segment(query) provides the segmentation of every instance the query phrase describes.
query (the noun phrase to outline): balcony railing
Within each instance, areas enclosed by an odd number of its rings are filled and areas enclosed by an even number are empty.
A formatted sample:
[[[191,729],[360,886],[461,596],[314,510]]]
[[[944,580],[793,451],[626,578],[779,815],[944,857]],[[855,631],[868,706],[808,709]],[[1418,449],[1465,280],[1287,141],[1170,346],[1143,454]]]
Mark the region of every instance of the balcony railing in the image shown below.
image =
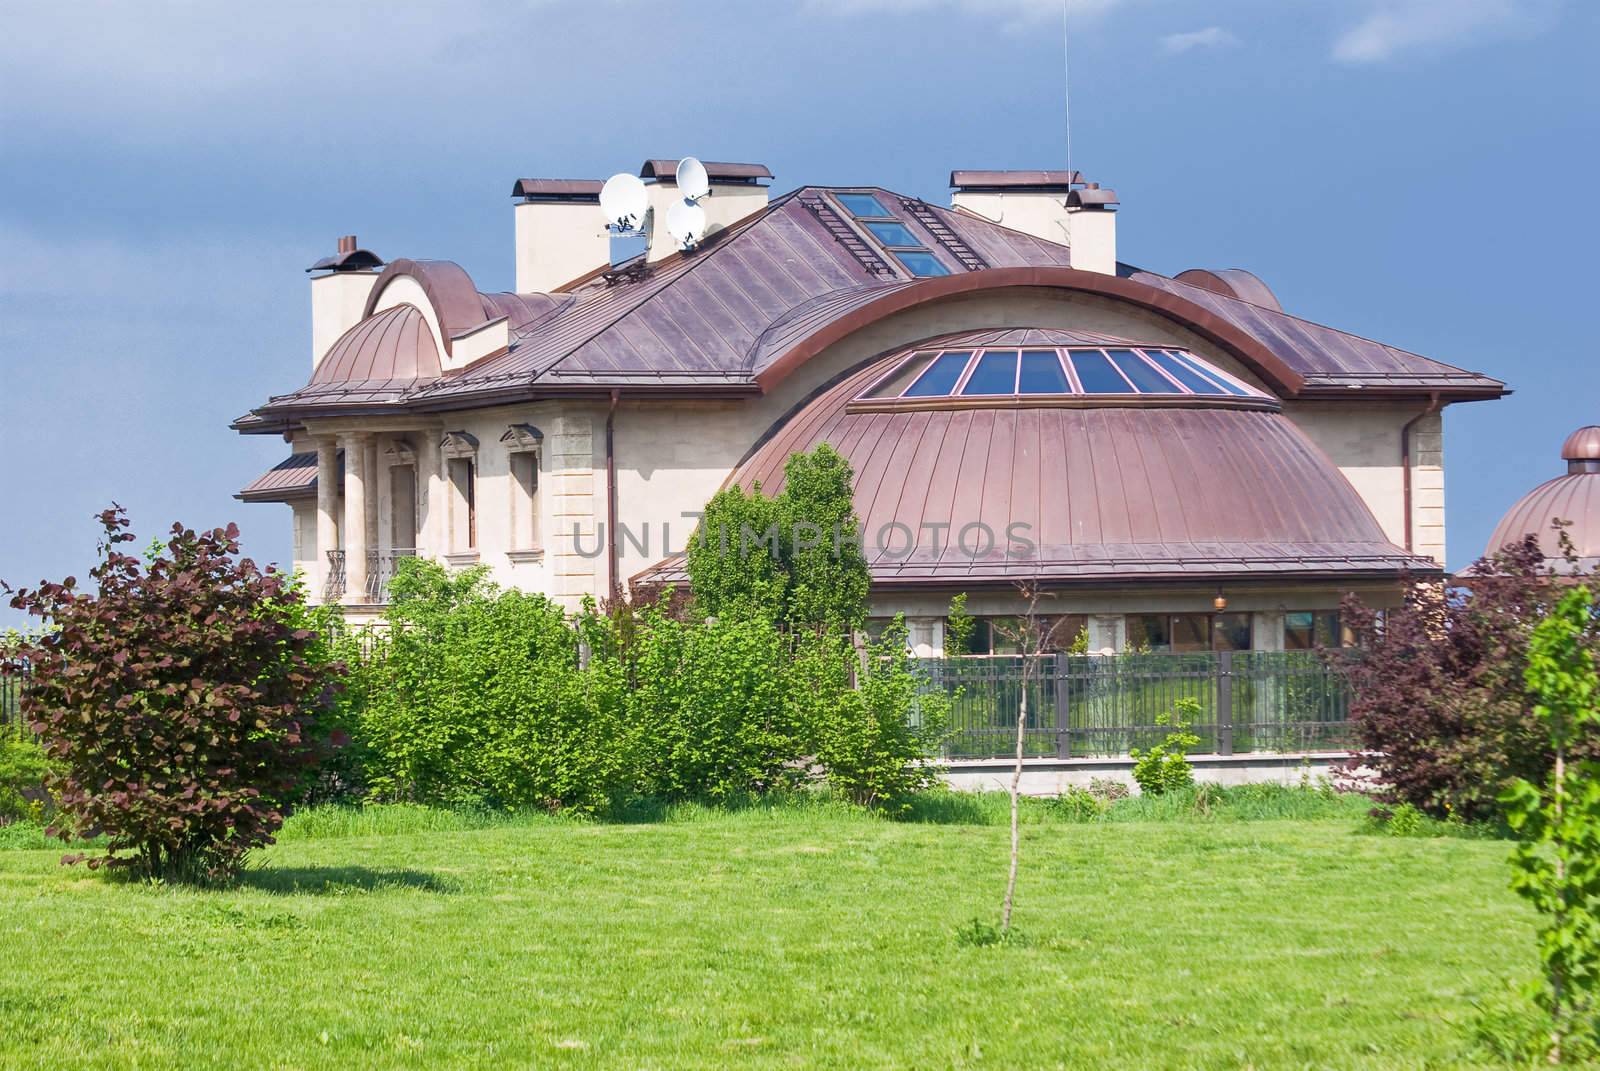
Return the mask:
[[[366,591],[368,602],[378,604],[387,604],[389,585],[393,578],[399,561],[416,556],[416,548],[393,548],[387,551],[369,551],[367,555],[367,568]]]
[[[346,575],[345,552],[341,550],[330,550],[326,552],[329,566],[323,593],[323,603],[335,603],[341,601],[344,595],[346,586]]]

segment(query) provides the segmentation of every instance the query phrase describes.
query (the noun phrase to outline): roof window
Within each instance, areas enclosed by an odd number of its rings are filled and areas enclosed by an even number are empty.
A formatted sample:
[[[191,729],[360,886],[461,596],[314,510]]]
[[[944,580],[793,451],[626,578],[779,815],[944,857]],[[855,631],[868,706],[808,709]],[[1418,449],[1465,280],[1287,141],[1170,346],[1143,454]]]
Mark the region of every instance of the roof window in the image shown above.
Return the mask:
[[[834,197],[905,271],[917,277],[949,276],[950,270],[915,234],[904,222],[893,214],[873,192],[834,192]]]
[[[1136,395],[1269,397],[1247,387],[1188,352],[1158,348],[1073,346],[1025,348],[996,346],[947,350],[923,349],[910,354],[870,388],[863,397],[872,400],[1031,396]]]
[[[835,198],[850,214],[858,219],[895,219],[894,215],[884,207],[875,194],[862,192],[854,193],[836,193]]]

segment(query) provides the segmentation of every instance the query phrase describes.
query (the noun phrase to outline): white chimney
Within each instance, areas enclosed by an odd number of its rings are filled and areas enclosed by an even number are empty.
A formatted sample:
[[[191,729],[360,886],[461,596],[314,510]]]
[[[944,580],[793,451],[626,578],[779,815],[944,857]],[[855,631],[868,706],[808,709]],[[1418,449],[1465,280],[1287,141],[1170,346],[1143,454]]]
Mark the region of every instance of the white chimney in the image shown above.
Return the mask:
[[[372,252],[358,248],[356,235],[347,235],[338,239],[338,251],[335,255],[323,258],[306,270],[311,273],[312,335],[312,366],[314,371],[333,343],[362,319],[367,298],[384,262]]]
[[[762,181],[772,179],[771,171],[763,164],[706,162],[705,166],[710,185],[710,194],[698,202],[707,215],[707,238],[766,208],[769,202],[769,189]],[[668,232],[665,223],[667,211],[674,201],[682,199],[676,183],[677,160],[647,160],[641,169],[640,177],[646,181],[651,211],[651,236],[647,262],[654,262],[680,251],[680,246]]]
[[[1072,267],[1112,275],[1116,274],[1115,212],[1117,201],[1114,191],[1100,189],[1098,184],[1083,184],[1081,172],[1052,171],[957,170],[951,173],[952,207],[1047,241],[1070,246]]]
[[[515,290],[519,293],[550,292],[609,265],[609,238],[599,206],[600,180],[522,179],[514,187],[513,196],[520,199],[515,207]]]

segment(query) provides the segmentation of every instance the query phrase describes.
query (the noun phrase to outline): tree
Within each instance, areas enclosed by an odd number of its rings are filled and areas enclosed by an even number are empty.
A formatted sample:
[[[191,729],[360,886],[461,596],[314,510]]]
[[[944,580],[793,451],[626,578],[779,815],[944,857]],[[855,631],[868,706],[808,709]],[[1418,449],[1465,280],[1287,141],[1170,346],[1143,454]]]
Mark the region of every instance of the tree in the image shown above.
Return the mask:
[[[1475,563],[1460,587],[1433,580],[1408,583],[1398,608],[1373,609],[1352,596],[1344,602],[1344,620],[1356,633],[1359,656],[1330,655],[1352,684],[1351,716],[1363,764],[1398,802],[1408,802],[1434,817],[1485,821],[1499,815],[1498,792],[1513,778],[1543,784],[1554,762],[1547,735],[1532,716],[1525,677],[1528,646],[1534,628],[1558,599],[1565,582],[1553,577],[1536,540],[1531,536]],[[1587,734],[1571,746],[1579,757],[1600,759],[1600,734]],[[1582,631],[1582,640],[1592,651],[1600,641],[1600,631],[1592,621]],[[1559,538],[1570,554],[1570,540]]]
[[[1551,1018],[1549,1061],[1560,1064],[1570,1036],[1582,1029],[1593,1039],[1592,1008],[1596,987],[1600,985],[1600,764],[1590,759],[1568,763],[1574,744],[1589,735],[1600,720],[1600,682],[1589,645],[1595,610],[1591,591],[1581,584],[1566,591],[1547,617],[1532,630],[1524,681],[1535,702],[1532,711],[1554,758],[1548,777],[1538,782],[1516,777],[1501,796],[1509,826],[1521,841],[1512,852],[1513,888],[1542,914],[1538,943],[1544,978],[1537,1000]]]
[[[74,578],[15,593],[11,605],[41,618],[47,629],[26,651],[33,671],[23,692],[23,712],[59,770],[48,781],[62,812],[53,830],[64,839],[102,833],[110,839],[107,852],[89,865],[124,867],[147,877],[193,880],[228,876],[252,848],[271,843],[288,809],[304,791],[314,767],[318,717],[331,703],[341,668],[325,659],[326,643],[313,628],[299,588],[288,576],[239,557],[237,526],[200,533],[174,524],[168,542],[142,560],[117,549],[131,539],[124,510],[116,505],[99,515],[103,531],[92,591],[79,591]]]
[[[748,494],[738,487],[727,487],[711,499],[688,546],[687,563],[696,607],[705,615],[752,614],[791,628],[833,629],[849,634],[865,621],[870,579],[853,504],[851,466],[828,444],[821,444],[809,454],[793,454],[785,464],[785,488],[775,499],[764,496],[758,483]]]

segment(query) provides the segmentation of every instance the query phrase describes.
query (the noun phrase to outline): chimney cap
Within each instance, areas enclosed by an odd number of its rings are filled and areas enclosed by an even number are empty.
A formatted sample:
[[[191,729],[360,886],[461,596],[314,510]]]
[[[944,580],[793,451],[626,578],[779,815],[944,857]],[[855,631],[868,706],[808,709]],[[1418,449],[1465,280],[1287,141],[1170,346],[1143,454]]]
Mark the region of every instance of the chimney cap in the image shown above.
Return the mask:
[[[582,179],[523,178],[516,180],[511,196],[530,201],[562,201],[598,203],[599,195],[603,184],[600,180]]]
[[[316,272],[338,273],[375,270],[384,266],[385,262],[373,252],[358,247],[357,235],[341,235],[337,241],[337,251],[334,255],[321,258],[305,270],[307,273]]]
[[[703,161],[709,180],[714,184],[738,184],[753,185],[762,179],[773,179],[773,175],[766,165],[757,163],[719,162]],[[651,159],[644,162],[639,173],[640,178],[654,180],[659,183],[675,183],[679,159]]]
[[[950,187],[962,190],[1012,190],[1067,191],[1072,185],[1083,182],[1081,171],[1071,170],[953,170],[950,175]]]
[[[1086,188],[1071,190],[1067,196],[1066,203],[1068,208],[1102,209],[1110,210],[1119,203],[1115,190],[1100,188],[1096,183]]]
[[[1574,431],[1563,443],[1561,454],[1562,459],[1570,462],[1600,460],[1600,426],[1589,425]]]

